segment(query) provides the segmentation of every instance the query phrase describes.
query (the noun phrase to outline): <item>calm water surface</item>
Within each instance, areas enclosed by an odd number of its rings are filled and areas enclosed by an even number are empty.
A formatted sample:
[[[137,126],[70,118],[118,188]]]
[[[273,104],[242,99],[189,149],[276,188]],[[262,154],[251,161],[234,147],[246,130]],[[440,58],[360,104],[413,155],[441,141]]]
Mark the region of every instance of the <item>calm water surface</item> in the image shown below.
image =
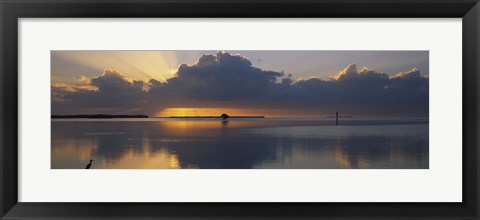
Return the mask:
[[[278,169],[310,169],[375,168],[428,169],[429,157],[428,119],[376,120],[342,119],[338,127],[333,119],[232,119],[225,121],[214,119],[153,119],[52,119],[52,169],[83,169],[90,159],[94,160],[92,169],[164,169],[168,168],[179,169],[191,168],[212,169],[248,169],[255,168]]]

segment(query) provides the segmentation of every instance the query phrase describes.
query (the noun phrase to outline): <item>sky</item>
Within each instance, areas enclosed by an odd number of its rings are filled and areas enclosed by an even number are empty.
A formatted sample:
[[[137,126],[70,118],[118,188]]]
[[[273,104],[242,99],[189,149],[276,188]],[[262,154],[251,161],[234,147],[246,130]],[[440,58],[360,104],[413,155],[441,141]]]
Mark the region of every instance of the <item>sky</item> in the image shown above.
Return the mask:
[[[222,113],[233,115],[263,115],[269,117],[307,117],[331,115],[338,111],[346,115],[371,116],[421,117],[428,116],[428,93],[429,55],[428,51],[230,51],[51,51],[52,114],[146,114],[150,116],[183,116],[218,115]]]

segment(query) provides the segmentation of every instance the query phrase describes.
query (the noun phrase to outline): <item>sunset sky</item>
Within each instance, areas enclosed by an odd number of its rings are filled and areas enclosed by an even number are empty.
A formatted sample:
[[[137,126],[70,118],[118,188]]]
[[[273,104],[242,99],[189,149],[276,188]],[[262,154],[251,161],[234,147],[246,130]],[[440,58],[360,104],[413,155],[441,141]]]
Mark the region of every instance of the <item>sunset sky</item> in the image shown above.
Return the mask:
[[[233,115],[264,115],[268,117],[306,117],[332,115],[335,111],[354,116],[376,116],[421,117],[428,116],[428,93],[429,55],[428,51],[51,51],[52,114],[145,114],[153,116],[218,115],[222,113]]]

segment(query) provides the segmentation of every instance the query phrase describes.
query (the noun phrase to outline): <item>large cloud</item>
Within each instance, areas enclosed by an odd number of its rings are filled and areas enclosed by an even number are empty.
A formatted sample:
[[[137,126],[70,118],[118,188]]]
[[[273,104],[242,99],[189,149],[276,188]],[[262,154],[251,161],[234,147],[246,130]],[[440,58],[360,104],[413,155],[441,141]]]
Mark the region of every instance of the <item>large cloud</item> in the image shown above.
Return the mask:
[[[52,86],[52,114],[62,114],[63,111],[69,114],[76,114],[87,113],[92,114],[98,111],[97,113],[113,113],[111,112],[124,113],[135,112],[135,110],[141,110],[147,99],[147,92],[143,89],[148,85],[142,81],[130,80],[120,73],[112,70],[105,70],[101,76],[92,78],[88,80],[88,86],[78,87],[80,86],[66,87]],[[86,109],[92,109],[88,113]],[[79,111],[75,112],[76,108]]]
[[[89,109],[104,108],[111,112],[98,112],[105,113],[133,112],[147,114],[153,114],[162,108],[173,106],[178,107],[185,106],[208,107],[214,105],[218,107],[226,106],[233,107],[290,109],[296,109],[299,113],[306,110],[324,112],[340,111],[351,114],[382,115],[410,115],[423,116],[428,115],[428,78],[421,76],[420,71],[414,68],[408,71],[390,75],[363,68],[358,70],[356,64],[351,64],[328,80],[313,78],[295,81],[281,72],[267,71],[254,67],[250,61],[244,57],[223,52],[219,52],[215,55],[202,55],[194,65],[183,64],[179,66],[176,76],[162,82],[153,79],[148,82],[130,80],[120,73],[115,71],[105,71],[102,76],[91,78],[85,88],[79,87],[65,89],[52,86],[53,114],[60,114],[68,109],[80,108]]]
[[[197,63],[191,66],[184,64],[180,65],[177,72],[177,76],[167,80],[167,83],[151,82],[151,93],[154,95],[163,95],[167,98],[174,98],[204,100],[228,100],[251,99],[263,95],[271,87],[276,85],[277,77],[283,76],[283,73],[262,70],[252,66],[251,62],[245,58],[238,55],[234,56],[225,52],[220,52],[215,55],[204,55],[199,58]]]
[[[355,64],[351,64],[334,76],[328,81],[312,78],[314,79],[304,80],[294,83],[290,88],[297,88],[292,93],[299,97],[307,97],[312,100],[311,104],[315,106],[323,106],[331,110],[338,109],[342,109],[347,112],[368,114],[369,112],[375,114],[383,115],[391,113],[402,113],[410,115],[414,114],[423,115],[428,115],[428,78],[421,77],[420,72],[416,69],[390,76],[384,73],[380,73],[364,68],[358,71]],[[302,94],[297,94],[300,90]]]

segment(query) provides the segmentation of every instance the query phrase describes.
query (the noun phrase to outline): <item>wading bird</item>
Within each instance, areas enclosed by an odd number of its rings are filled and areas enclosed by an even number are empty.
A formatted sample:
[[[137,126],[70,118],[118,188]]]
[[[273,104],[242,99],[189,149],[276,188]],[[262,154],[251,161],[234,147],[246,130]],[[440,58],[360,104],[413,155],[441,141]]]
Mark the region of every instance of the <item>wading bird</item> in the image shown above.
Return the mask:
[[[93,160],[90,160],[90,163],[88,163],[85,169],[90,169],[90,168],[92,164]]]

